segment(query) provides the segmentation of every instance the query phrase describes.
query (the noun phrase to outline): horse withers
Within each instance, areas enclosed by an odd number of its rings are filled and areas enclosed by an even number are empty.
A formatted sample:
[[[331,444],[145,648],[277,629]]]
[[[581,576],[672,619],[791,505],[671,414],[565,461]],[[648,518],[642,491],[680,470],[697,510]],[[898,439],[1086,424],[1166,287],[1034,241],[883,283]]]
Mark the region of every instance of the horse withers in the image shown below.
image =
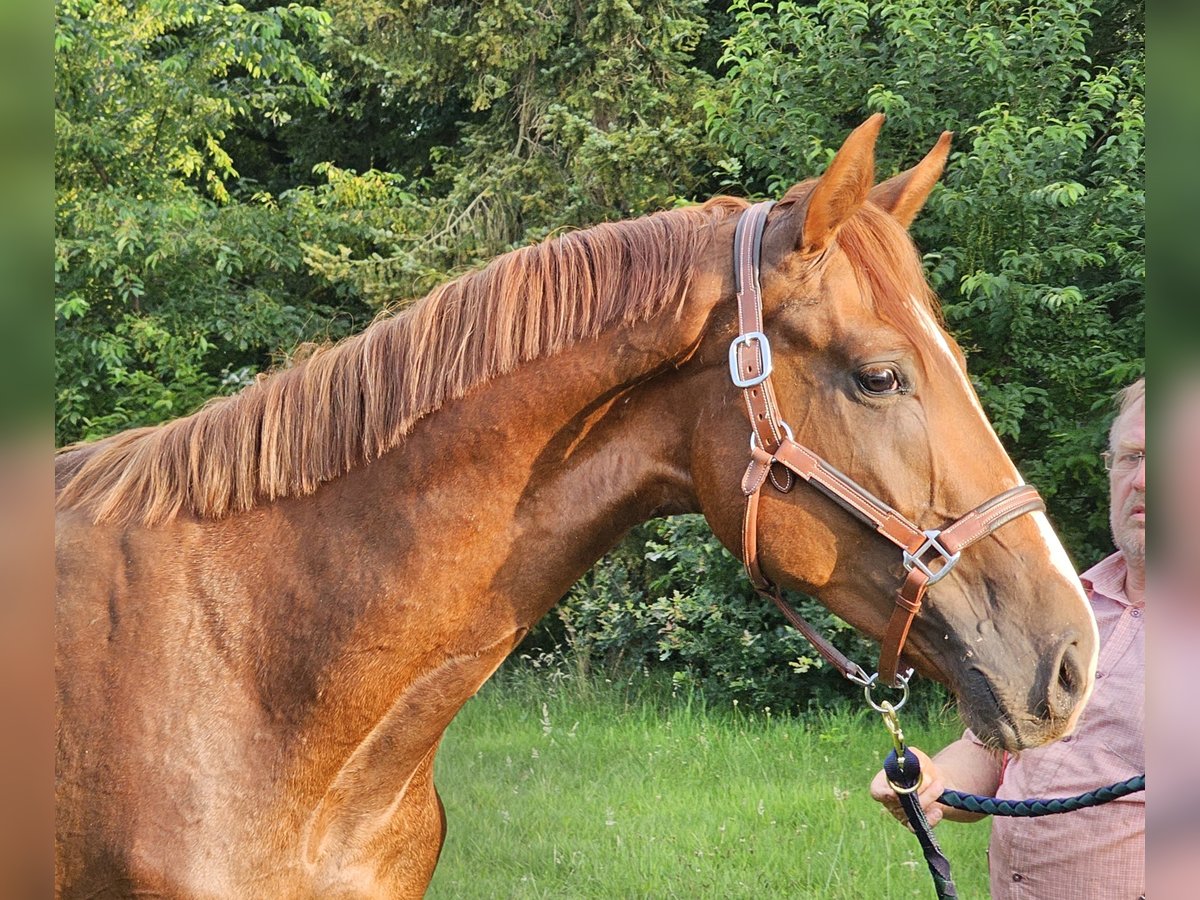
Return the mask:
[[[751,414],[729,372],[729,345],[739,334],[731,247],[745,201],[720,197],[705,204],[584,230],[510,253],[438,289],[412,307],[178,421],[63,450],[58,457],[56,887],[60,896],[285,897],[420,897],[433,873],[445,832],[444,814],[432,781],[433,760],[445,726],[545,612],[631,526],[654,516],[701,511],[725,546],[740,551]],[[935,528],[1021,482],[969,386],[962,355],[943,328],[907,228],[943,169],[949,135],[916,167],[874,187],[873,150],[882,116],[853,131],[822,178],[794,185],[767,216],[761,244],[761,320],[771,342],[778,415],[800,441],[922,528]],[[1097,643],[1092,616],[1062,546],[1039,511],[982,538],[928,594],[903,651],[913,666],[953,688],[965,719],[985,740],[1014,751],[1067,734],[1092,687]],[[867,635],[882,638],[904,573],[897,549],[819,490],[765,486],[757,510],[757,565],[774,582],[810,593]]]

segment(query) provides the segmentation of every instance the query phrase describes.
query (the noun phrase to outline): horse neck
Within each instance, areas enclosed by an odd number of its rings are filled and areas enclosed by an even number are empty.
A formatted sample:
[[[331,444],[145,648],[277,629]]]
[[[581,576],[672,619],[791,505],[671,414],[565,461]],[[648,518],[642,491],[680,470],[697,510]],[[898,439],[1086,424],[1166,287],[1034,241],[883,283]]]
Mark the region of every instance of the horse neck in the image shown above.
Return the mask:
[[[340,721],[353,733],[369,727],[397,694],[453,660],[478,658],[485,647],[490,662],[447,689],[465,701],[534,623],[632,526],[654,515],[696,509],[690,483],[686,376],[667,364],[695,342],[699,326],[679,322],[669,327],[670,353],[618,331],[522,367],[472,391],[419,422],[403,444],[380,459],[324,486],[312,497],[284,502],[265,509],[264,566],[278,566],[294,592],[297,566],[304,574],[304,593],[286,621],[275,615],[276,641],[262,653],[261,676],[287,689],[283,702],[308,705],[314,699],[337,706],[339,697],[354,696],[361,722]]]

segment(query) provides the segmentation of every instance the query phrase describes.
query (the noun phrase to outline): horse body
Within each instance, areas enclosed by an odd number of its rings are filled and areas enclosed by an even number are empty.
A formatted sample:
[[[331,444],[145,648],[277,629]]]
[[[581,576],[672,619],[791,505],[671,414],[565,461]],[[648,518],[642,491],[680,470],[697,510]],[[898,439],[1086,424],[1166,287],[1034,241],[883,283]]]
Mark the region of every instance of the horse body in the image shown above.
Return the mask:
[[[673,355],[631,353],[637,342],[619,331],[499,378],[418,425],[401,447],[304,497],[284,499],[223,521],[187,518],[154,528],[95,526],[78,512],[64,512],[59,521],[59,658],[72,666],[60,675],[60,772],[73,774],[59,792],[60,837],[91,832],[87,856],[61,858],[59,871],[99,876],[106,867],[131,873],[113,892],[141,883],[169,895],[403,895],[428,881],[440,846],[442,821],[431,778],[432,756],[445,725],[555,600],[632,525],[653,515],[696,507],[686,484],[687,442],[678,440],[688,403],[667,377],[648,391],[636,385]],[[703,321],[703,314],[672,324],[684,354]],[[120,772],[88,748],[121,747]],[[626,365],[598,371],[596,358],[625,358]],[[84,882],[64,879],[60,886],[72,893]]]
[[[747,416],[729,382],[725,350],[736,331],[729,255],[739,201],[716,201],[701,209],[663,214],[648,226],[606,226],[520,257],[495,278],[539,308],[506,338],[495,307],[471,287],[425,301],[427,359],[383,329],[420,326],[420,309],[372,326],[351,350],[335,348],[189,420],[67,451],[59,456],[58,625],[57,891],[70,896],[421,896],[436,864],[446,825],[431,775],[444,727],[553,603],[634,524],[657,515],[700,510],[728,547],[740,542]],[[906,292],[924,284],[914,252],[901,277],[866,263],[879,255],[854,243],[880,229],[894,242],[932,183],[926,163],[910,188],[888,181],[875,196],[802,185],[775,216],[764,251],[773,268],[763,287],[789,422],[803,438],[893,504],[931,521],[957,514],[1019,479],[977,405],[948,340],[926,311],[889,324],[863,295],[893,277]],[[1055,738],[1070,728],[1090,687],[1095,654],[1094,622],[1045,525],[1011,524],[938,589],[906,652],[918,667],[954,686],[969,722],[981,733],[1014,749]],[[899,565],[893,554],[825,498],[801,488],[763,498],[760,553],[780,581],[817,594],[830,608],[874,637],[883,631]],[[464,357],[475,351],[491,370],[401,403],[404,367],[377,384],[366,376],[373,358],[469,373]],[[911,372],[915,397],[863,398],[845,372],[878,359]],[[590,324],[559,327],[573,291],[598,297]],[[629,271],[600,291],[603,255],[615,246]],[[660,229],[675,243],[654,250],[629,228]],[[298,438],[287,465],[274,436],[290,428]],[[862,135],[838,157],[866,166]],[[641,258],[685,276],[642,276]],[[258,416],[249,438],[223,426],[249,416]],[[655,302],[622,312],[642,284]],[[451,341],[437,328],[476,315]],[[273,479],[276,470],[302,474],[288,484]],[[293,423],[309,407],[324,418]],[[323,460],[306,439],[333,448]],[[539,348],[534,332],[557,337]],[[254,465],[221,469],[230,458]]]

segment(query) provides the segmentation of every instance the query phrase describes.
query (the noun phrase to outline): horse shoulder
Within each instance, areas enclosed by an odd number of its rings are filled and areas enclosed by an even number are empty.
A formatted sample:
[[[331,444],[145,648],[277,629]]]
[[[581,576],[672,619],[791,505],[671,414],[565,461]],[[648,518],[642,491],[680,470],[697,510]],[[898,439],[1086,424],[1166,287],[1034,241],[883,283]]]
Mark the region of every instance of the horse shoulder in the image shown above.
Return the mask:
[[[485,648],[448,659],[415,679],[397,698],[385,715],[346,759],[308,820],[304,843],[305,861],[318,873],[326,873],[331,882],[339,882],[351,874],[375,868],[376,860],[388,871],[432,867],[441,841],[432,849],[428,842],[413,841],[414,831],[428,832],[441,827],[441,807],[432,785],[432,760],[445,728],[467,699],[473,695],[524,637],[526,629],[517,628]],[[408,876],[420,884],[419,872],[411,871]],[[421,851],[412,860],[414,846]]]

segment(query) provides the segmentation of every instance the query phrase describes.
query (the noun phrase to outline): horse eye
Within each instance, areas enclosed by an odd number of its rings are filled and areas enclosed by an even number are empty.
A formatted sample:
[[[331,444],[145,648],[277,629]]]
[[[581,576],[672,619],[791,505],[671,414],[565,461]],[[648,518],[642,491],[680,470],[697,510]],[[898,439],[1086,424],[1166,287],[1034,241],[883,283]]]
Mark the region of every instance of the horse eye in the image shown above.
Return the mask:
[[[871,366],[861,369],[856,376],[859,385],[866,393],[877,395],[884,395],[896,393],[901,391],[901,381],[898,373],[892,366]]]

